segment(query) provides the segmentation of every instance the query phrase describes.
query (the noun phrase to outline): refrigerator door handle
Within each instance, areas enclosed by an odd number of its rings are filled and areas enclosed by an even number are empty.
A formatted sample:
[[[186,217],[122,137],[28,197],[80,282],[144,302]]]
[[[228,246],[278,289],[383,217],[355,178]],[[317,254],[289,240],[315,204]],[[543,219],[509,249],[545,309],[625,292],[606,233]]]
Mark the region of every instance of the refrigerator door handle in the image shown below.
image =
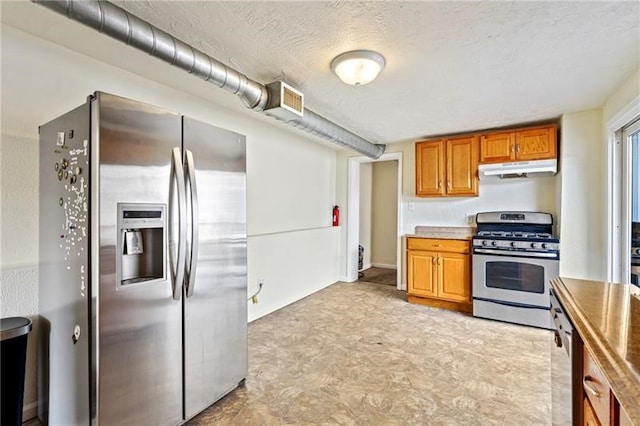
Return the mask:
[[[199,214],[199,208],[193,155],[190,150],[185,150],[186,164],[186,171],[185,175],[189,185],[190,190],[191,208],[191,227],[190,252],[189,261],[187,265],[185,285],[186,285],[186,297],[189,298],[193,295],[195,286],[196,270],[198,251]]]
[[[174,300],[180,300],[184,278],[186,257],[186,191],[184,173],[182,165],[181,154],[180,148],[176,147],[172,151],[172,163],[170,183],[169,214],[170,214],[169,221],[170,226],[169,233],[171,239],[173,235],[173,212],[173,183],[175,179],[177,190],[178,216],[178,223],[177,254],[175,257],[175,268],[173,261],[174,257],[173,250],[170,250],[173,283],[172,281],[172,291]]]

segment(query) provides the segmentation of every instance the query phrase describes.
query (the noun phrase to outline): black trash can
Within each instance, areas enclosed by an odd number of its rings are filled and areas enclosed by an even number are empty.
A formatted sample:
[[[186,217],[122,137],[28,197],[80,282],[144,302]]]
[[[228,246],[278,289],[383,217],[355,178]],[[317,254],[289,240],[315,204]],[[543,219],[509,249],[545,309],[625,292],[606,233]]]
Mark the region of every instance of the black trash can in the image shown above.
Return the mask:
[[[28,334],[32,328],[32,322],[29,318],[18,317],[0,318],[0,405],[1,409],[0,422],[3,426],[21,425],[23,404],[25,373],[25,366]]]

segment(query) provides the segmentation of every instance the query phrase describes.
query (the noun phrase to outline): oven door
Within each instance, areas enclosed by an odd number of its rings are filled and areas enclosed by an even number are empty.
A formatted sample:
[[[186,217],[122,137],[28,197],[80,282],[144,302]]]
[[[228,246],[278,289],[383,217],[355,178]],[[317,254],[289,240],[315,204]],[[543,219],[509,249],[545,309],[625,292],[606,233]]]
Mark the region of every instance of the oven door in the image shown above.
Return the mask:
[[[543,307],[548,309],[550,305],[549,295],[550,285],[550,280],[558,276],[559,270],[559,261],[555,259],[534,258],[496,255],[474,254],[472,259],[473,263],[473,275],[472,282],[474,298],[507,302],[518,305]]]

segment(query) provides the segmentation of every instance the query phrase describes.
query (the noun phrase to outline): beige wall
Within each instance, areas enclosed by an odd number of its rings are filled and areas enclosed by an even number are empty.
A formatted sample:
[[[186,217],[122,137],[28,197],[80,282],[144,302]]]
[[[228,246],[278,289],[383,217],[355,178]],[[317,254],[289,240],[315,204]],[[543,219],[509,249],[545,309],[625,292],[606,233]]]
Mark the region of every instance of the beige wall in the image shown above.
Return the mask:
[[[560,208],[561,212],[560,231],[561,250],[560,271],[561,276],[589,279],[604,279],[606,268],[606,252],[601,230],[607,225],[604,216],[606,203],[605,190],[605,174],[606,159],[602,135],[602,109],[596,109],[576,113],[566,114],[562,116],[561,133],[562,147],[561,152],[559,177],[561,182]]]
[[[632,73],[626,81],[608,98],[603,107],[603,121],[605,125],[631,102],[640,96],[640,67],[633,73]]]
[[[364,250],[363,259],[363,269],[368,269],[371,265],[372,243],[372,179],[373,163],[360,163],[360,183],[359,228],[359,244],[363,246]]]
[[[373,185],[372,208],[372,243],[371,264],[381,266],[396,266],[397,246],[397,211],[398,189],[398,161],[372,162],[373,172],[372,177]]]

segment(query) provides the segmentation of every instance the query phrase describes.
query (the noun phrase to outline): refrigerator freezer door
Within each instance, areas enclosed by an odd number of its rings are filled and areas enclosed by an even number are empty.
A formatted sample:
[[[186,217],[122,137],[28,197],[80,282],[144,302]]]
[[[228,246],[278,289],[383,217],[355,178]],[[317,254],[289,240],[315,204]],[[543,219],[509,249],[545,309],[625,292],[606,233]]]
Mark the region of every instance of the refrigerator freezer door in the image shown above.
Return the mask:
[[[88,203],[89,199],[90,113],[89,103],[78,108],[40,127],[40,193],[39,254],[40,258],[39,281],[38,407],[40,419],[46,424],[90,424],[90,407],[89,348],[91,336],[89,318],[89,220]]]
[[[181,121],[180,116],[143,104],[99,92],[92,106],[96,109],[97,123],[95,146],[99,151],[99,214],[99,274],[97,320],[99,334],[97,343],[99,356],[97,360],[98,416],[99,424],[110,425],[140,424],[174,425],[182,422],[182,303],[173,299],[170,271],[162,270],[164,278],[124,285],[117,282],[117,263],[124,253],[118,253],[117,203],[165,205],[167,211],[176,206],[168,206],[169,198],[172,149],[181,145]],[[172,247],[176,242],[171,234],[164,237]],[[162,262],[168,269],[169,260]]]
[[[184,149],[193,153],[199,210],[198,232],[197,251],[197,268],[189,283],[192,294],[184,298],[185,334],[185,419],[189,419],[236,387],[247,376],[247,269],[246,220],[246,161],[245,140],[243,136],[184,117],[183,122],[183,137]]]

